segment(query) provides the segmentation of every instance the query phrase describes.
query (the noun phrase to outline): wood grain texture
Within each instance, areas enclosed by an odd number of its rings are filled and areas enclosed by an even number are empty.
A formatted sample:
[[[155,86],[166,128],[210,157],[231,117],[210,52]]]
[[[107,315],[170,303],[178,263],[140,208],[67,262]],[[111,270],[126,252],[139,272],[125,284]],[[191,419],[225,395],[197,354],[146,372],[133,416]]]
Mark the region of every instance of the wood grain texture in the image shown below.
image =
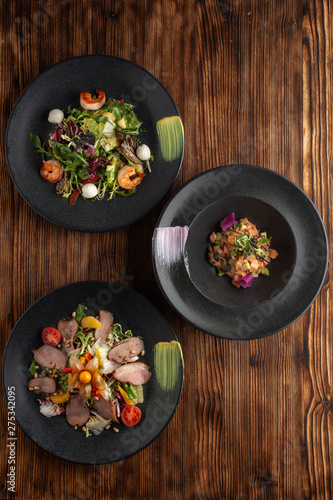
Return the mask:
[[[7,493],[7,406],[1,394],[0,472],[1,476],[0,500],[85,500],[147,498],[163,500],[278,499],[332,498],[333,353],[330,272],[314,304],[300,319],[280,333],[262,340],[231,342],[203,334],[183,321],[164,299],[155,281],[151,261],[151,237],[159,215],[168,198],[186,181],[201,172],[220,165],[234,163],[257,164],[283,174],[301,187],[316,204],[330,237],[332,214],[332,7],[330,0],[150,0],[81,0],[14,0],[0,9],[0,104],[1,110],[0,201],[2,220],[0,231],[0,300],[1,353],[12,328],[23,312],[41,295],[63,284],[86,279],[110,280],[127,285],[148,297],[162,311],[179,336],[185,359],[185,385],[180,405],[168,428],[146,450],[122,462],[98,467],[77,465],[54,458],[36,446],[18,429],[17,434],[16,495]],[[184,122],[186,145],[183,167],[172,191],[145,219],[128,228],[105,234],[75,233],[53,225],[32,211],[14,188],[7,169],[4,148],[5,131],[10,112],[21,92],[41,71],[66,58],[87,54],[108,54],[123,57],[141,65],[158,77],[173,96]]]

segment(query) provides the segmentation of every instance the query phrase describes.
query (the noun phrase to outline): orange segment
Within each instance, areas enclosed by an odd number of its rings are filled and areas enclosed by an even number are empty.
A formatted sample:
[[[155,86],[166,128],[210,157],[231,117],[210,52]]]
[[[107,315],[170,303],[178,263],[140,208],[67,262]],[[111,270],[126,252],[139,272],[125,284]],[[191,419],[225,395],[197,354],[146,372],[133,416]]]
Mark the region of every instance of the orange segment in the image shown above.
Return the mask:
[[[65,392],[59,392],[61,393],[54,394],[51,396],[50,397],[51,401],[57,404],[60,404],[65,402],[69,399],[70,395],[69,393]]]
[[[80,326],[85,329],[88,328],[95,328],[93,329],[99,328],[101,327],[101,323],[95,318],[91,316],[85,316],[81,321],[81,322]]]

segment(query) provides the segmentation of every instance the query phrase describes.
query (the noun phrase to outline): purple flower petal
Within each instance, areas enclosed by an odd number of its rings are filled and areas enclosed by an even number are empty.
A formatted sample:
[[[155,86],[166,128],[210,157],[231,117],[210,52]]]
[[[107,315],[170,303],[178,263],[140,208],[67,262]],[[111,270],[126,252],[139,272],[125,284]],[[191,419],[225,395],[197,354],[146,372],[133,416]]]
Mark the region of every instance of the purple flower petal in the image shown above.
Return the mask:
[[[225,217],[220,223],[220,225],[223,231],[226,231],[232,227],[234,227],[233,226],[235,222],[238,223],[235,220],[235,213],[231,213]]]

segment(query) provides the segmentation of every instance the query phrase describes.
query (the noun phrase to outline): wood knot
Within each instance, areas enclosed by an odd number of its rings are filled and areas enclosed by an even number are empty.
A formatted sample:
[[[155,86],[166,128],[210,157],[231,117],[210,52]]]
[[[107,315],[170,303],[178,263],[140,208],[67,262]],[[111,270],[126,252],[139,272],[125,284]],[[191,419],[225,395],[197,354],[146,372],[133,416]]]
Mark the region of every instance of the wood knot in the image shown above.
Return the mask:
[[[267,473],[263,476],[258,478],[257,483],[260,488],[265,488],[273,486],[277,484],[277,481],[273,479],[271,475]]]
[[[328,400],[323,400],[322,403],[323,408],[327,409],[329,411],[333,411],[333,402]]]
[[[233,8],[228,2],[221,0],[217,0],[217,2],[216,3],[218,8],[221,12],[222,17],[223,21],[226,21],[231,19],[233,12]]]
[[[287,30],[289,33],[290,34],[295,32],[298,26],[296,19],[292,18],[288,21]]]

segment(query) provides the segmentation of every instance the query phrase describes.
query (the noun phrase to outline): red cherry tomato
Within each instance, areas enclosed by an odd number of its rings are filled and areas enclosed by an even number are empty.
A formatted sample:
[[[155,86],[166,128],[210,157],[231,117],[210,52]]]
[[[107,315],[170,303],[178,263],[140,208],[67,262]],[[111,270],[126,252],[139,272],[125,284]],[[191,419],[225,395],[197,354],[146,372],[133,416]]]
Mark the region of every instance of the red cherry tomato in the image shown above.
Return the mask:
[[[128,427],[131,427],[135,425],[140,421],[141,417],[141,409],[136,406],[128,405],[123,408],[123,409],[121,413],[121,419],[124,424]]]
[[[48,344],[53,346],[57,346],[61,341],[62,338],[60,332],[55,328],[51,327],[47,327],[43,329],[42,334],[42,339],[44,343],[44,344]]]

